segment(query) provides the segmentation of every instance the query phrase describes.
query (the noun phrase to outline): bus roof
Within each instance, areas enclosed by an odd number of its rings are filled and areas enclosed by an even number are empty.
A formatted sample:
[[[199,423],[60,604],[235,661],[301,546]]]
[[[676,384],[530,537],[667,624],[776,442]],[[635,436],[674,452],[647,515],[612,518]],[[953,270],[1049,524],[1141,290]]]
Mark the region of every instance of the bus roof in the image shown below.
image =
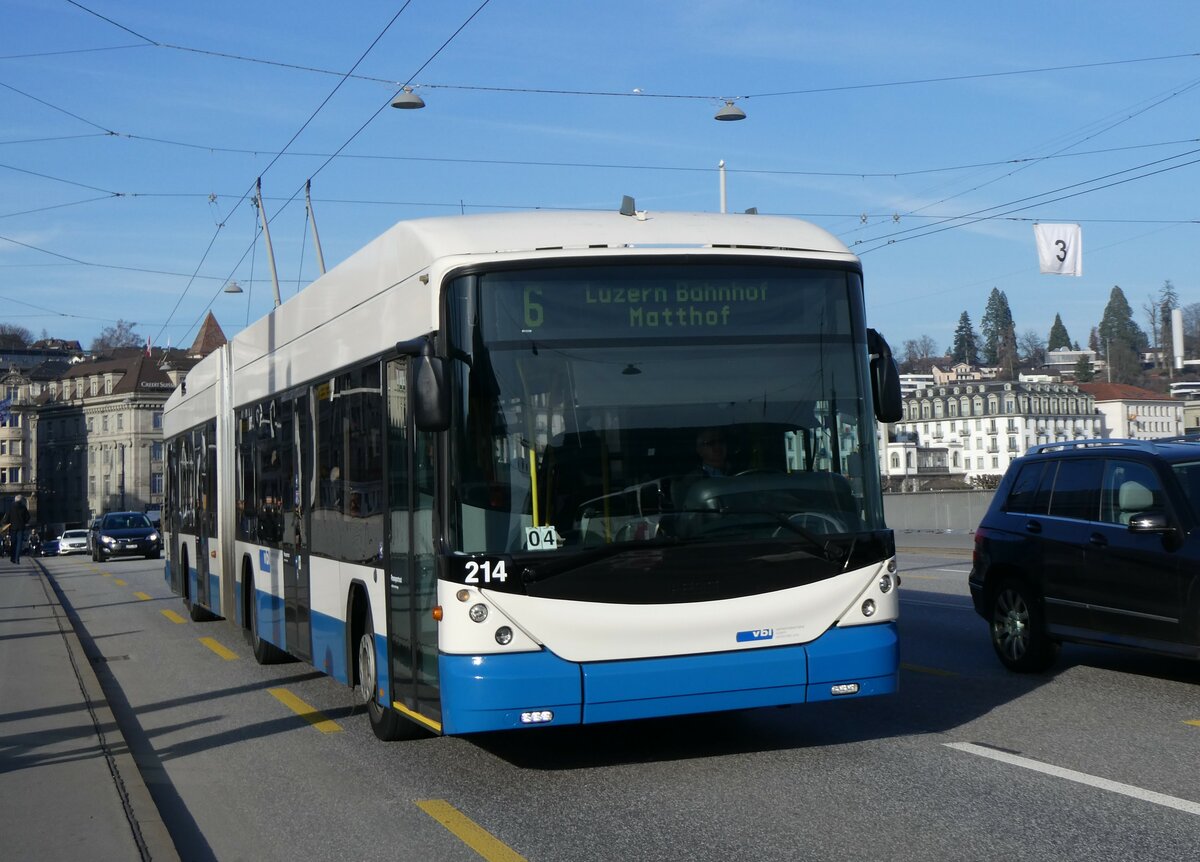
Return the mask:
[[[504,253],[597,248],[734,248],[788,251],[851,256],[846,246],[827,231],[807,222],[791,217],[683,212],[652,212],[629,216],[607,211],[541,211],[442,217],[400,221],[380,237],[378,241],[409,241],[423,247],[429,260],[451,255]]]
[[[675,212],[640,212],[628,217],[615,211],[540,211],[440,217],[401,221],[325,273],[277,309],[249,325],[229,341],[229,361],[244,383],[233,396],[238,405],[294,381],[308,380],[316,369],[346,367],[401,341],[435,330],[438,325],[438,290],[446,273],[480,260],[545,260],[560,257],[675,254],[743,254],[751,256],[782,256],[856,264],[857,259],[842,242],[823,229],[797,218],[758,215]],[[188,427],[215,409],[219,356],[221,350],[205,358],[187,374],[187,386],[176,389],[163,409],[172,427]],[[182,415],[171,416],[184,402],[195,402]],[[378,326],[380,320],[393,321],[392,326]]]

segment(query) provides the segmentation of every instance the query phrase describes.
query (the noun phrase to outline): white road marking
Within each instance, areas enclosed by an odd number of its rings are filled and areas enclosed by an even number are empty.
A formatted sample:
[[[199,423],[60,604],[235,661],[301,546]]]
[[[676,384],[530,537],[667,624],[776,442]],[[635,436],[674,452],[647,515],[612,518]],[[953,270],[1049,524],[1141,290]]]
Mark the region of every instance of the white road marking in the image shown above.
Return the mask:
[[[1130,785],[1051,765],[988,747],[967,743],[943,743],[947,747],[1089,786],[1127,796],[1194,815],[1200,816],[1200,803],[1174,797]]]

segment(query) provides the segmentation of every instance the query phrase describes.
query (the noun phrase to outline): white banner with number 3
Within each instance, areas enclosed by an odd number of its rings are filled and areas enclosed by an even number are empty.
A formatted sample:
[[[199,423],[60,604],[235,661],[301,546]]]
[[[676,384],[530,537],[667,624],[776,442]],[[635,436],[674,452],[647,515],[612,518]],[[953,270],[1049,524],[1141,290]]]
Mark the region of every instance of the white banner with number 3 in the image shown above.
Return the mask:
[[[1081,260],[1082,250],[1081,226],[1077,224],[1034,224],[1041,273],[1082,276]]]

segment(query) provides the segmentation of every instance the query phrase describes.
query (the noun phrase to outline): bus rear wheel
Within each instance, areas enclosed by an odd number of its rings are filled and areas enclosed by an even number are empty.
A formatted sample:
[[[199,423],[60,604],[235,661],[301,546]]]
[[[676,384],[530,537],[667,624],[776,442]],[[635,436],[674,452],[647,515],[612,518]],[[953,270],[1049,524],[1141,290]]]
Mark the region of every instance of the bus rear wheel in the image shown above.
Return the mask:
[[[243,583],[245,584],[244,615],[247,625],[244,631],[247,642],[250,646],[256,662],[260,664],[272,664],[281,663],[293,659],[288,653],[269,642],[259,636],[258,616],[256,594],[252,571],[248,568],[243,574]]]
[[[355,652],[355,671],[354,700],[359,705],[365,705],[372,729],[377,738],[384,741],[395,741],[415,738],[423,735],[420,728],[393,709],[378,704],[378,672],[375,645],[375,635],[371,613],[367,609]]]

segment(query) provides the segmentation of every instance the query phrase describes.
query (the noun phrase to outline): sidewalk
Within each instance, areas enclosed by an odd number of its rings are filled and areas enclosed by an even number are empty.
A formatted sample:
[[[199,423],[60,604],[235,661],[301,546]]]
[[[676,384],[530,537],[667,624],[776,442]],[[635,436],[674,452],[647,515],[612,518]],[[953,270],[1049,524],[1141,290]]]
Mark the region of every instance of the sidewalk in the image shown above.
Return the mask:
[[[8,862],[74,858],[118,862],[133,860],[178,860],[178,855],[109,708],[99,682],[53,586],[36,558],[25,558],[16,566],[5,557],[0,558],[0,801],[0,835],[4,836],[0,854]]]

